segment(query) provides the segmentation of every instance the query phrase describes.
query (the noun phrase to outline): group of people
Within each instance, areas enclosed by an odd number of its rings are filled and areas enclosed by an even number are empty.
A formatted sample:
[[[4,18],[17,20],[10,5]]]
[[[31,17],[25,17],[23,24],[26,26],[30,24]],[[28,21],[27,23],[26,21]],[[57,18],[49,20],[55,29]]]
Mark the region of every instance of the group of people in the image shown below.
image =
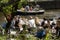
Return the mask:
[[[23,11],[39,11],[40,7],[40,5],[36,5],[35,7],[33,6],[26,5],[26,6],[21,8],[20,10]]]
[[[31,34],[34,34],[36,37],[41,38],[45,36],[46,36],[47,33],[50,33],[59,37],[60,35],[60,19],[58,18],[59,19],[54,19],[42,18],[42,19],[36,16],[35,17],[31,16],[27,16],[29,17],[27,19],[26,17],[17,15],[18,16],[14,16],[13,20],[11,21],[11,25],[10,26],[12,30],[17,30],[21,33],[23,30],[26,31]],[[35,31],[34,32],[34,30],[35,30]]]
[[[54,36],[60,37],[60,18],[54,19],[56,18],[51,19],[44,17],[45,18],[41,18],[37,16],[23,16],[17,15],[13,17],[11,21],[11,17],[10,19],[11,16],[10,16],[6,19],[8,20],[7,25],[6,22],[4,26],[6,25],[6,27],[3,27],[3,28],[7,29],[4,31],[9,32],[10,30],[13,31],[18,31],[16,32],[20,34],[21,32],[22,34],[24,30],[24,32],[27,31],[25,32],[33,35],[39,38],[41,38],[47,36],[48,33],[52,34]],[[4,32],[3,33],[4,35]]]

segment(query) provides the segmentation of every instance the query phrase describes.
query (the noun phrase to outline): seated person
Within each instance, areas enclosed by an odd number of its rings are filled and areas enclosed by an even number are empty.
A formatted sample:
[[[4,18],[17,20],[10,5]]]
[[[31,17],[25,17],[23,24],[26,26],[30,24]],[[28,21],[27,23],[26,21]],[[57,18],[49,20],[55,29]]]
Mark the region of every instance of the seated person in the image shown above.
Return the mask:
[[[23,7],[19,10],[24,11],[25,11],[25,8]]]
[[[36,32],[36,37],[40,38],[41,39],[45,36],[45,32],[43,28],[44,27],[39,27],[39,29],[37,33]]]

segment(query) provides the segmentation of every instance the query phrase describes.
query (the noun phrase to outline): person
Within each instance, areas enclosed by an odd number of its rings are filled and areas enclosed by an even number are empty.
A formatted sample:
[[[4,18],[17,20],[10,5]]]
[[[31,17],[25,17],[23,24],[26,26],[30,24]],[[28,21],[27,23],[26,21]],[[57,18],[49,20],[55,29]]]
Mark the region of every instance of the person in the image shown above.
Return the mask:
[[[24,25],[25,23],[23,19],[25,18],[20,17],[19,20],[19,24]]]
[[[43,20],[41,24],[41,26],[43,26],[45,30],[48,26],[47,27],[48,23],[48,22],[46,18],[43,18]]]
[[[12,19],[11,15],[7,15],[7,19],[6,30],[5,28],[6,33],[8,33],[11,23],[11,19],[12,21],[11,17]]]
[[[19,25],[18,27],[19,19],[17,15],[16,17],[15,21],[15,25],[14,25],[16,30],[19,30]]]
[[[7,16],[7,21],[10,22],[11,22],[11,17],[12,19],[11,14],[10,14],[8,15]]]
[[[38,5],[37,4],[33,10],[35,11],[39,11],[40,10],[40,6]]]
[[[24,17],[20,17],[19,20],[19,24],[18,24],[20,29],[20,33],[24,32],[23,31],[23,30],[27,30],[28,26],[27,27],[28,23],[28,20]]]
[[[25,11],[29,11],[29,5],[26,5],[25,10]]]
[[[19,10],[24,11],[25,11],[25,8],[23,7]]]
[[[14,29],[15,29],[15,24],[17,19],[15,15],[13,19],[11,22],[11,23],[10,27]]]
[[[36,36],[37,37],[41,39],[44,37],[45,37],[46,34],[44,28],[40,26],[37,31]]]
[[[25,24],[28,25],[28,19],[26,17],[25,22]]]
[[[1,25],[4,30],[6,27],[7,21],[5,16],[4,20],[5,20]]]
[[[32,16],[30,16],[30,19],[28,21],[28,26],[29,24],[28,30],[30,33],[34,33],[31,31],[35,31],[33,30],[36,29],[35,18],[34,20]]]
[[[36,20],[32,18],[34,17],[30,16],[30,20],[28,22],[29,26],[32,27],[36,27],[35,21]]]
[[[57,22],[56,26],[57,25],[55,29],[56,29],[56,34],[59,39],[60,35],[60,18],[59,20],[58,18]]]
[[[30,5],[29,11],[32,11],[33,9],[32,5],[31,7]]]
[[[41,21],[41,26],[44,26],[46,20],[47,20],[44,16],[42,23]]]
[[[52,27],[52,38],[56,37],[56,31],[55,27]]]
[[[37,17],[35,17],[35,22],[37,26],[40,26],[40,19]]]
[[[38,5],[37,3],[36,6],[39,10],[40,6],[39,3]]]
[[[19,24],[18,22],[19,30],[20,34],[23,30],[22,24]]]

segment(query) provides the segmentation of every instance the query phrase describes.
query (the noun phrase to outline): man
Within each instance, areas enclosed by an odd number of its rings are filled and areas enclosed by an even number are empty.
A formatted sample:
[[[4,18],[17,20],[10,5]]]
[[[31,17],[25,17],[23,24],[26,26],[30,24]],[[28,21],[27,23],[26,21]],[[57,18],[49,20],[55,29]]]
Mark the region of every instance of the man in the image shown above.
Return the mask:
[[[11,28],[15,28],[15,24],[17,19],[15,15],[12,21],[11,22],[11,26],[10,24]]]
[[[28,11],[29,11],[29,5],[26,5],[25,10]]]
[[[35,18],[34,20],[32,16],[30,16],[30,20],[28,22],[30,27],[36,27],[35,20]]]
[[[11,15],[7,15],[7,20],[6,29],[5,30],[7,34],[9,30],[10,29],[11,21],[12,19],[10,18],[12,18]]]
[[[25,11],[25,8],[23,7],[19,10],[24,11]]]
[[[36,20],[31,17],[33,16],[30,16],[30,20],[28,22],[28,26],[29,24],[28,30],[29,32],[34,34],[35,32],[36,26],[35,21]],[[33,31],[34,31],[34,32],[33,33]]]
[[[56,33],[59,39],[60,36],[60,19],[58,19],[57,22],[56,31]]]
[[[36,11],[39,11],[40,9],[40,5],[36,5],[34,9],[32,10]]]
[[[46,34],[44,28],[40,26],[37,31],[36,36],[37,37],[41,39],[44,37],[45,37]]]

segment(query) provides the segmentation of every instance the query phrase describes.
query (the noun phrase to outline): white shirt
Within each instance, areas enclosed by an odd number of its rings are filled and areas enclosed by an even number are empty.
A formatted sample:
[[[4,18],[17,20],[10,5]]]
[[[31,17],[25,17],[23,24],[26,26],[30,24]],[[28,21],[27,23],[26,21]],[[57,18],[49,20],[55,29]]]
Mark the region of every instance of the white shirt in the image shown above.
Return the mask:
[[[32,27],[36,27],[35,20],[36,19],[32,19],[28,21],[29,26]]]
[[[46,21],[43,23],[48,24],[48,22]]]
[[[56,25],[57,21],[56,18],[55,20],[54,18],[53,21]]]
[[[52,33],[56,33],[56,29],[53,27],[52,29]]]
[[[25,25],[24,24],[26,23],[21,19],[19,19],[19,24]]]
[[[52,25],[53,21],[50,21],[50,25]]]
[[[20,28],[20,31],[24,30],[22,29],[24,28]]]
[[[39,25],[40,24],[41,25],[43,21],[43,19],[40,19]]]

